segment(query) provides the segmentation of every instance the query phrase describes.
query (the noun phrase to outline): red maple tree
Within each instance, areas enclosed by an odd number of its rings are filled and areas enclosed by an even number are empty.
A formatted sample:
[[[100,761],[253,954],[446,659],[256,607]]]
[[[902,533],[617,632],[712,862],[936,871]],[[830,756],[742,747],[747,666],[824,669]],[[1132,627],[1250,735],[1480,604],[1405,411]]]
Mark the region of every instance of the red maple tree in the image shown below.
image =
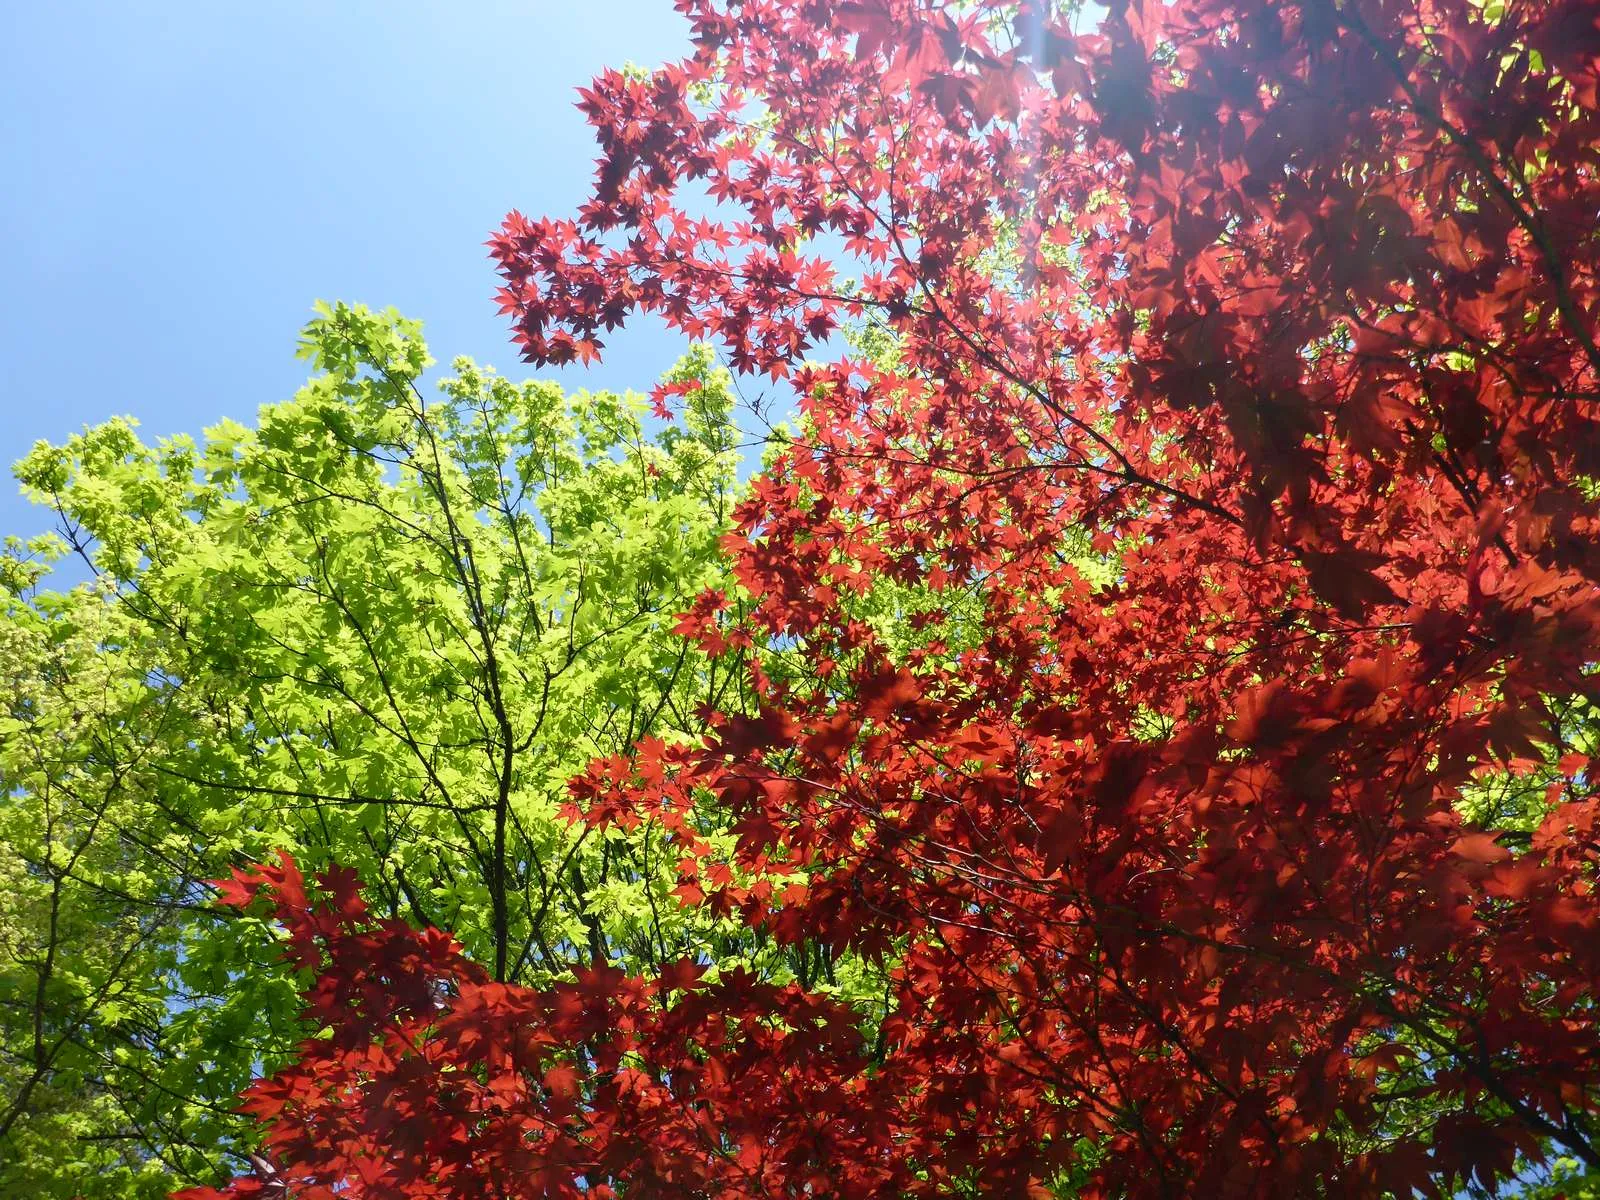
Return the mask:
[[[343,876],[317,901],[289,865],[241,878],[235,900],[269,890],[315,983],[310,1012],[333,1033],[251,1094],[275,1166],[230,1193],[355,1197],[905,1195],[1445,1195],[1556,1151],[1600,1168],[1600,955],[1593,711],[1600,702],[1600,245],[1600,8],[1581,0],[1129,0],[1089,32],[1063,7],[1030,0],[678,0],[695,29],[695,55],[648,77],[610,72],[583,95],[602,147],[593,197],[575,221],[510,218],[492,245],[519,340],[536,363],[594,358],[606,332],[640,312],[722,345],[732,365],[793,389],[805,429],[755,482],[729,546],[753,603],[752,645],[803,648],[808,671],[754,669],[765,706],[698,747],[645,746],[635,760],[598,763],[574,787],[582,820],[664,823],[682,848],[683,893],[784,940],[882,961],[887,994],[878,1027],[824,995],[685,964],[653,981],[601,967],[547,993],[498,986],[435,935],[370,919]],[[898,654],[861,612],[860,597],[887,583],[924,595],[918,648]],[[840,356],[834,334],[851,323],[891,333],[887,354]],[[709,802],[739,836],[729,863],[691,815]],[[714,596],[684,619],[687,636],[727,637]],[[1489,777],[1520,797],[1513,820],[1473,804]]]

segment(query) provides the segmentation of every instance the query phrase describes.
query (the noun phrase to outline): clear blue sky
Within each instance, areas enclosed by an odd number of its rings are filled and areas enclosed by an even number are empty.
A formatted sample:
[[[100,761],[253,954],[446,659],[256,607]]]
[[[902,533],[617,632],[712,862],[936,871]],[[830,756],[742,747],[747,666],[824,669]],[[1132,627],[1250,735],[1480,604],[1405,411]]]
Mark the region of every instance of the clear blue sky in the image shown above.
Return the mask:
[[[524,373],[491,300],[497,281],[482,245],[508,209],[569,215],[587,192],[594,146],[573,92],[606,65],[654,64],[688,52],[688,28],[667,0],[387,0],[277,0],[254,4],[192,0],[139,5],[49,0],[7,4],[0,25],[0,230],[0,461],[0,533],[37,533],[50,521],[19,498],[8,466],[41,437],[54,440],[115,413],[134,414],[147,437],[200,429],[225,415],[252,422],[258,405],[289,396],[307,371],[292,355],[297,332],[317,297],[391,306],[423,320],[436,357],[465,353],[517,376]],[[644,388],[681,350],[663,331],[618,335],[603,367],[566,376],[570,385]]]

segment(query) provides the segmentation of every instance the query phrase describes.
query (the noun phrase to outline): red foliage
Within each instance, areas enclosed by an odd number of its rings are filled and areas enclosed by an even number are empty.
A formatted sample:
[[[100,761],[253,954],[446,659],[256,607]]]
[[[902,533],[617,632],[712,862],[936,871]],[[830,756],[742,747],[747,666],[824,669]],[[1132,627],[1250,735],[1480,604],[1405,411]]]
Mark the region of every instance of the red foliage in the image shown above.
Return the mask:
[[[193,1189],[183,1197],[467,1197],[612,1195],[606,1180],[620,1175],[649,1195],[761,1195],[781,1191],[791,1180],[790,1168],[823,1152],[847,1156],[836,1177],[845,1178],[854,1159],[868,1178],[884,1168],[882,1118],[848,1130],[833,1114],[856,1110],[864,1054],[855,1013],[830,1000],[733,972],[707,983],[702,968],[682,962],[648,983],[601,964],[544,993],[494,982],[443,934],[370,916],[345,872],[324,876],[314,897],[287,855],[280,865],[239,874],[226,887],[230,901],[244,904],[265,891],[290,934],[289,957],[319,973],[307,996],[307,1017],[332,1035],[307,1041],[295,1066],[253,1086],[242,1107],[269,1126],[258,1173],[223,1190]],[[768,1131],[775,1110],[797,1115],[780,1140]]]
[[[364,1197],[579,1194],[612,1180],[636,1195],[867,1195],[1029,1194],[1092,1144],[1083,1195],[1439,1195],[1554,1146],[1598,1166],[1600,921],[1592,761],[1561,743],[1549,698],[1600,700],[1600,361],[1595,213],[1600,210],[1600,9],[1581,0],[1439,0],[1132,0],[1087,34],[1033,0],[680,0],[700,49],[645,81],[608,73],[583,98],[603,145],[595,192],[576,223],[511,217],[493,243],[521,344],[540,363],[594,356],[605,333],[639,310],[723,345],[734,367],[790,384],[813,430],[758,480],[732,540],[757,642],[802,638],[813,678],[762,683],[767,707],[698,749],[647,747],[639,764],[599,764],[578,787],[590,820],[660,820],[683,844],[686,890],[784,939],[887,957],[892,1010],[870,1055],[825,1001],[739,977],[696,988],[596,974],[540,996],[498,988],[425,936],[323,911],[274,884],[298,954],[319,929],[330,956],[311,1003],[336,1034],[254,1095],[284,1169]],[[918,619],[952,644],[896,664],[851,603],[880,578],[976,596],[981,627],[959,636],[948,613]],[[1475,775],[1560,765],[1534,836],[1511,839],[1464,824],[1456,804]],[[782,863],[811,877],[783,901],[737,884],[683,817],[692,790],[711,791],[734,816],[744,865]],[[811,361],[845,318],[875,318],[899,335],[897,365]],[[1118,550],[1115,583],[1093,590],[1062,546]],[[721,638],[710,600],[682,628]]]

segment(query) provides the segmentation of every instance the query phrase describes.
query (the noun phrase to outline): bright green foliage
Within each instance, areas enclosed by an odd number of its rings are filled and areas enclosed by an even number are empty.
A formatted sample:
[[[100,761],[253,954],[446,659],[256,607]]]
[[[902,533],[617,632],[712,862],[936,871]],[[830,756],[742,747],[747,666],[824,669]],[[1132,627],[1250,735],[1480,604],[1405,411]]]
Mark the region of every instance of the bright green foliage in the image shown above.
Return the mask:
[[[147,686],[129,643],[137,640],[136,620],[97,587],[65,596],[43,595],[35,605],[7,602],[0,628],[0,774],[9,797],[0,809],[0,1022],[0,1194],[11,1196],[164,1195],[166,1172],[129,1133],[129,1117],[121,1105],[140,1095],[139,1063],[156,1041],[165,1012],[160,977],[174,962],[175,940],[202,861],[185,840],[148,822],[147,793],[161,785],[149,753],[160,735],[165,704],[159,689]]]
[[[300,1038],[294,994],[263,924],[216,914],[200,881],[285,847],[310,868],[333,860],[356,868],[389,914],[451,930],[474,958],[500,977],[537,984],[597,956],[638,970],[688,952],[716,960],[739,950],[730,931],[684,913],[673,898],[675,860],[656,830],[585,832],[565,819],[566,780],[594,757],[626,752],[640,737],[695,738],[707,707],[740,710],[743,673],[671,632],[679,616],[708,585],[732,591],[717,546],[738,486],[729,381],[699,349],[671,377],[700,380],[677,424],[651,436],[641,395],[565,394],[551,383],[514,384],[462,358],[431,400],[420,383],[430,361],[414,321],[343,306],[322,309],[301,346],[319,372],[291,401],[262,409],[257,430],[232,423],[149,447],[120,419],[32,453],[17,469],[32,498],[60,510],[65,537],[94,567],[95,582],[62,595],[39,591],[26,548],[11,547],[0,649],[5,689],[0,728],[0,971],[0,1196],[143,1196],[240,1168],[250,1135],[228,1111],[241,1085]]]
[[[1519,1200],[1600,1200],[1600,1171],[1585,1170],[1582,1164],[1571,1158],[1563,1156],[1536,1167],[1530,1167],[1524,1172],[1528,1182],[1515,1193]]]

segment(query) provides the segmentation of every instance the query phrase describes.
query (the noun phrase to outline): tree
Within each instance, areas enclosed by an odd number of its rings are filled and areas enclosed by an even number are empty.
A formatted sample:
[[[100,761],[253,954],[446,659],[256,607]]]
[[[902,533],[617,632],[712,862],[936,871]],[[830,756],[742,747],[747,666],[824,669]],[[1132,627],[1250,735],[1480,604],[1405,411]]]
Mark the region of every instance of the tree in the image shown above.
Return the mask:
[[[162,989],[150,987],[149,975],[170,964],[173,932],[205,876],[205,861],[141,827],[139,790],[148,777],[150,745],[142,735],[160,726],[158,693],[145,685],[131,618],[97,588],[72,596],[42,595],[34,605],[8,604],[0,627],[5,675],[4,706],[0,711],[0,773],[8,798],[0,807],[0,889],[0,1172],[0,1186],[20,1196],[94,1195],[108,1178],[120,1194],[158,1196],[169,1190],[173,1176],[132,1137],[122,1104],[129,1098],[101,1081],[161,1018]]]
[[[512,383],[461,358],[431,401],[421,389],[429,359],[416,323],[339,304],[308,326],[301,349],[318,373],[293,400],[262,409],[258,429],[224,421],[200,445],[183,436],[149,447],[120,419],[33,452],[18,468],[26,489],[58,512],[65,544],[11,545],[0,629],[5,686],[0,742],[0,1193],[46,1197],[155,1196],[236,1173],[258,1162],[254,1129],[234,1111],[234,1097],[256,1074],[286,1061],[303,1035],[296,985],[266,924],[219,909],[204,881],[283,849],[310,863],[352,866],[384,914],[446,926],[495,979],[545,984],[598,956],[639,971],[691,952],[715,961],[757,953],[743,928],[680,909],[658,825],[627,832],[574,829],[562,815],[566,777],[646,736],[676,744],[701,732],[703,706],[743,709],[738,649],[710,656],[670,631],[700,590],[729,582],[717,545],[738,490],[729,380],[698,347],[669,374],[666,386],[693,390],[678,420],[651,433],[644,395],[565,394],[552,383]],[[68,592],[48,591],[47,559],[66,548],[84,557],[93,581]]]
[[[1119,0],[1094,32],[1035,0],[680,0],[696,31],[694,57],[649,75],[607,73],[583,98],[602,145],[594,195],[575,221],[510,218],[494,244],[519,339],[535,362],[594,358],[606,332],[639,311],[722,343],[733,366],[794,389],[804,430],[754,483],[732,540],[750,642],[806,669],[748,667],[759,710],[724,717],[709,737],[594,765],[577,787],[591,828],[659,822],[682,857],[680,893],[775,940],[885,964],[883,1018],[802,987],[686,961],[647,977],[594,970],[553,989],[500,989],[440,939],[371,918],[341,874],[310,893],[290,863],[238,875],[230,899],[273,898],[297,962],[319,972],[309,1010],[330,1032],[247,1101],[271,1123],[276,1172],[308,1195],[1441,1195],[1500,1186],[1530,1162],[1600,1168],[1595,762],[1600,644],[1600,350],[1596,343],[1600,13],[1578,0]],[[900,654],[860,610],[885,587],[923,594],[921,644]],[[850,321],[876,327],[894,352],[821,361]],[[683,623],[706,646],[727,640],[711,595]],[[711,806],[737,835],[730,852],[686,814]],[[1108,577],[1081,569],[1084,539]]]

